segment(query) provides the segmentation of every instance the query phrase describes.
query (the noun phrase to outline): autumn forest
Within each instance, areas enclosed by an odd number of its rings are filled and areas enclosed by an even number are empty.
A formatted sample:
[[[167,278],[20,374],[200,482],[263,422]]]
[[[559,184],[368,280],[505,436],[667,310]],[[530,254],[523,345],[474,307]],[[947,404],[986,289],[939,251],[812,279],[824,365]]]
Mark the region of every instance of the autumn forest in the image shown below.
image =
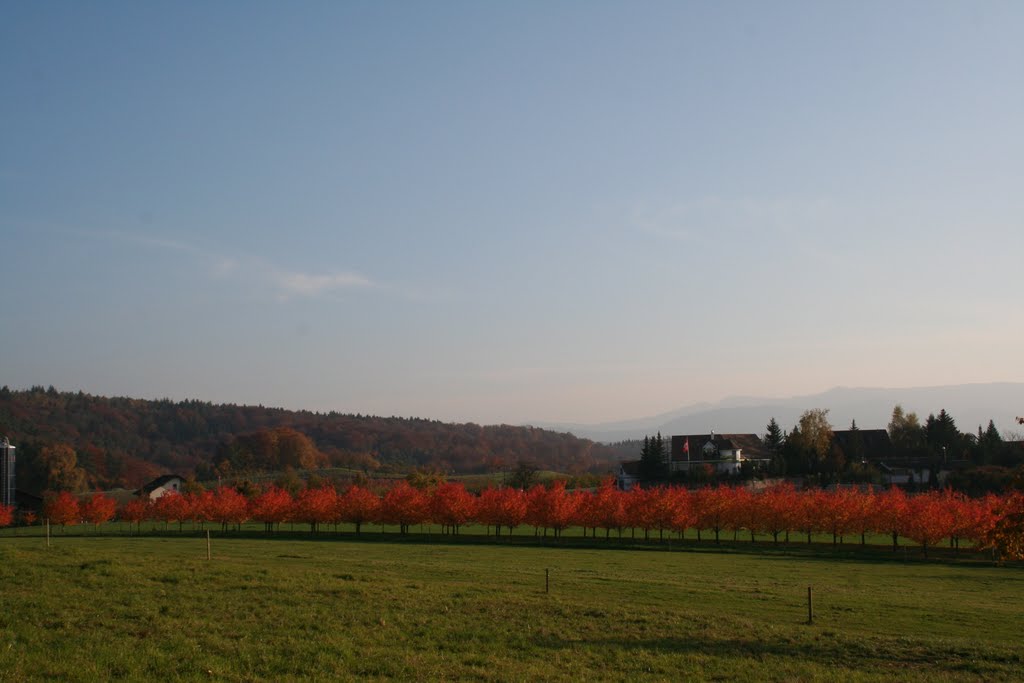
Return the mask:
[[[259,406],[216,405],[206,402],[110,398],[37,387],[22,391],[5,388],[0,388],[0,430],[18,447],[18,488],[30,491],[135,488],[167,470],[208,480],[220,476],[279,471],[286,468],[347,467],[368,473],[423,468],[443,472],[480,473],[512,468],[523,458],[566,473],[609,472],[621,455],[616,449],[568,434],[528,427],[501,425],[451,424],[425,419],[295,411]]]

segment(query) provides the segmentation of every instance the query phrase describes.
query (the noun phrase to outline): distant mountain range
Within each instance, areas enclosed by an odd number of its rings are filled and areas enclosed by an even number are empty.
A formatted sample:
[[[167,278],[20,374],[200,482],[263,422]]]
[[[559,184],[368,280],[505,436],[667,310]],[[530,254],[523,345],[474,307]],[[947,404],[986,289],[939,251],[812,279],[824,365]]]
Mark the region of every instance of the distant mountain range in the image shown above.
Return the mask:
[[[898,404],[907,412],[916,412],[923,424],[929,414],[945,409],[954,419],[961,432],[976,431],[979,425],[986,426],[991,418],[1004,437],[1024,432],[1014,417],[1024,414],[1024,383],[990,383],[911,388],[835,388],[819,394],[782,398],[731,397],[716,403],[698,403],[651,417],[595,424],[537,423],[538,427],[568,432],[580,437],[607,443],[639,438],[660,431],[663,435],[697,433],[763,433],[768,422],[773,416],[783,429],[790,430],[805,410],[816,408],[828,409],[830,423],[837,429],[846,429],[854,419],[860,428],[885,428],[890,420],[893,408]]]

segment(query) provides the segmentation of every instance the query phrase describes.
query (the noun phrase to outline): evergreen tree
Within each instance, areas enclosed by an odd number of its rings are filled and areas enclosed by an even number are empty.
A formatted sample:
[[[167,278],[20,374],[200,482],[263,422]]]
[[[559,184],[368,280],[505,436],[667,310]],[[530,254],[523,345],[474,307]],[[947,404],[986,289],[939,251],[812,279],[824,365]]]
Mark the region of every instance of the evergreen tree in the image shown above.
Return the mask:
[[[772,417],[766,427],[766,432],[763,438],[763,441],[770,455],[771,459],[769,466],[769,470],[770,474],[777,476],[785,475],[787,470],[785,454],[783,452],[783,448],[786,438],[785,432],[780,428],[774,417]]]
[[[929,414],[925,426],[925,436],[927,444],[937,455],[956,456],[962,441],[962,436],[956,426],[954,420],[943,408],[937,416]]]
[[[665,457],[663,438],[659,431],[656,437],[645,436],[639,466],[640,479],[645,483],[659,482],[667,478],[668,470]]]
[[[978,449],[981,463],[986,465],[996,463],[1000,458],[1003,447],[1003,440],[991,419],[988,426],[983,433],[979,424]]]
[[[803,436],[798,425],[795,425],[785,438],[783,445],[780,451],[783,457],[784,469],[787,474],[805,474],[809,472],[810,466],[809,458],[803,442]]]
[[[774,417],[772,417],[766,427],[766,433],[763,439],[765,446],[772,452],[777,452],[783,444],[783,432]]]

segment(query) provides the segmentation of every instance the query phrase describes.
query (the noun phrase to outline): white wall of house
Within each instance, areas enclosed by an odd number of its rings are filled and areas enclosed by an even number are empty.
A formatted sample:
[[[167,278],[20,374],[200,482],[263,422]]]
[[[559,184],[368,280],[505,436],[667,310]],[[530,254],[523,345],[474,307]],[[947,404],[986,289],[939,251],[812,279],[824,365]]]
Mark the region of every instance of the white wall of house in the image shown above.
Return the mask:
[[[155,500],[169,493],[180,493],[183,484],[183,480],[177,477],[176,477],[156,488],[149,493],[149,500]]]

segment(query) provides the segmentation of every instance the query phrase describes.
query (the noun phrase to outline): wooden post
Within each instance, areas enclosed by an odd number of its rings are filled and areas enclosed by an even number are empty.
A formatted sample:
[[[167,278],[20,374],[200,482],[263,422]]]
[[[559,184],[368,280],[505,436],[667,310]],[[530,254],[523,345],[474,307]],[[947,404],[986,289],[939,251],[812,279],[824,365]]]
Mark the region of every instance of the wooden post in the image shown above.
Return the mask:
[[[48,517],[46,520],[46,547],[50,549],[50,525]]]
[[[549,569],[545,568],[545,593],[549,593]]]
[[[808,585],[807,592],[808,616],[807,624],[813,624],[813,610],[812,591],[812,587]]]
[[[206,534],[207,538],[207,559],[208,561],[212,559],[211,554],[211,549],[210,532],[208,529]]]

